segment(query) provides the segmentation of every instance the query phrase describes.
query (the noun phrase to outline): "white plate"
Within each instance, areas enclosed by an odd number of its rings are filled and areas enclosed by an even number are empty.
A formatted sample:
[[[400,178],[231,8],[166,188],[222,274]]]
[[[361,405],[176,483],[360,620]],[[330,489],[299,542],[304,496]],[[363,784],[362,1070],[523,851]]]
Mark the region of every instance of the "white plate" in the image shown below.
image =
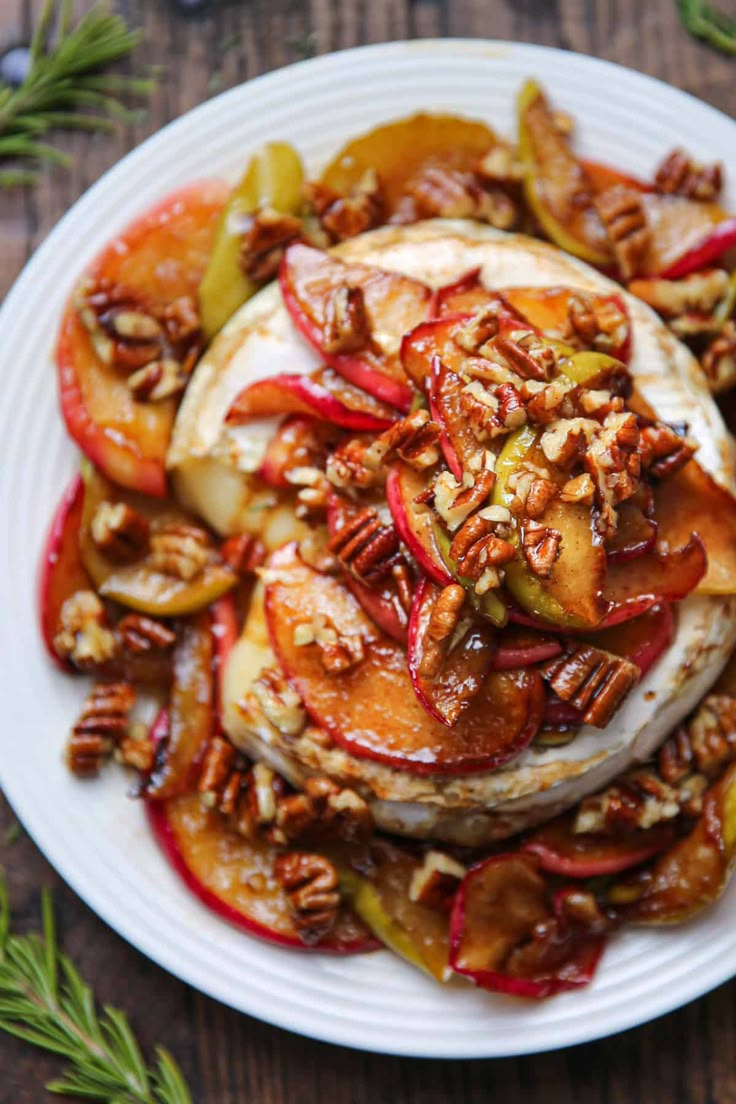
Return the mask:
[[[36,842],[64,878],[104,920],[156,962],[202,991],[240,1010],[305,1035],[370,1050],[418,1056],[489,1057],[545,1050],[589,1040],[636,1025],[693,999],[736,973],[736,884],[716,908],[686,927],[654,932],[629,932],[613,940],[591,988],[534,1005],[492,996],[464,986],[441,988],[387,953],[344,959],[302,954],[268,946],[227,925],[199,905],[168,868],[149,835],[140,806],[126,799],[122,774],[113,770],[93,786],[74,782],[60,762],[60,748],[81,700],[81,685],[52,670],[38,639],[35,611],[36,558],[53,508],[77,461],[59,414],[51,352],[62,305],[75,275],[115,231],[162,193],[200,176],[236,174],[248,152],[269,138],[293,141],[316,168],[347,138],[377,123],[420,109],[455,111],[486,120],[503,133],[513,133],[514,96],[523,78],[533,74],[547,85],[557,105],[572,112],[579,124],[577,144],[585,154],[646,175],[665,152],[678,143],[705,159],[724,158],[728,178],[736,181],[736,125],[713,109],[648,77],[597,60],[545,48],[491,42],[454,40],[401,43],[358,49],[295,65],[219,96],[162,130],[103,177],[67,214],[26,267],[0,312],[2,395],[0,402],[0,603],[2,622],[0,772],[6,793]]]

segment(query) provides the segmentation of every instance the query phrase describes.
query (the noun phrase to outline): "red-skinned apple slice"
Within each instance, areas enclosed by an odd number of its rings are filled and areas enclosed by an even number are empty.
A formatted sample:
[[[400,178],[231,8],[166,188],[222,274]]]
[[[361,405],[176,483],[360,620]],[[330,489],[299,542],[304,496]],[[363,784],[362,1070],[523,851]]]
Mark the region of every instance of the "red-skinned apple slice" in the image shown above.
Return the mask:
[[[721,486],[694,460],[672,476],[659,481],[654,487],[655,514],[658,524],[659,543],[669,548],[677,548],[686,543],[694,531],[702,539],[707,555],[707,570],[698,582],[698,592],[708,594],[732,594],[736,592],[736,500],[730,492]]]
[[[400,644],[406,645],[408,623],[408,615],[402,603],[397,585],[392,575],[388,575],[373,584],[366,583],[345,571],[343,577],[344,581],[365,612],[378,627]],[[334,491],[329,497],[327,520],[329,535],[334,535],[358,513],[360,508]]]
[[[653,499],[647,487],[643,484],[638,493],[630,499],[623,502],[618,508],[618,525],[613,537],[606,545],[606,553],[610,562],[625,561],[637,558],[653,549],[657,540],[658,526],[653,517]]]
[[[198,765],[214,730],[215,720],[215,692],[213,666],[216,645],[209,612],[202,612],[189,620],[182,626],[173,656],[173,680],[169,708],[169,734],[146,788],[146,795],[149,799],[160,801],[185,793],[193,783]]]
[[[686,545],[669,551],[661,551],[661,546],[633,560],[609,564],[605,590],[605,598],[613,604],[599,628],[604,629],[638,616],[659,603],[680,601],[695,589],[706,574],[708,561],[705,546],[698,535],[693,534]]]
[[[66,490],[55,512],[41,557],[38,590],[38,610],[43,640],[47,651],[52,660],[65,671],[71,672],[76,669],[58,654],[54,645],[54,639],[60,627],[60,611],[66,599],[79,590],[93,589],[90,578],[81,560],[79,549],[79,536],[81,527],[84,499],[84,485],[80,476],[76,475]]]
[[[283,374],[250,384],[236,397],[227,414],[226,423],[239,424],[258,418],[290,414],[311,415],[346,429],[357,431],[382,431],[399,419],[400,413],[347,381],[330,368],[323,368],[310,375],[295,375]]]
[[[447,585],[454,580],[446,566],[435,537],[431,510],[415,500],[427,489],[425,477],[403,462],[396,462],[392,467],[386,483],[386,494],[389,507],[400,537],[424,574],[438,585]]]
[[[455,727],[450,729],[429,717],[417,700],[411,686],[405,650],[377,629],[361,610],[357,602],[340,580],[318,573],[300,562],[295,546],[289,546],[276,553],[270,560],[265,605],[272,646],[286,675],[299,694],[310,716],[339,744],[357,756],[377,760],[411,772],[438,776],[492,769],[518,755],[536,734],[541,714],[543,696],[540,677],[532,670],[493,673]],[[320,614],[330,619],[340,637],[362,636],[365,658],[348,671],[329,676],[324,670],[317,645],[299,645],[294,642],[294,628]]]
[[[257,474],[268,486],[281,490],[292,486],[287,477],[289,470],[300,467],[323,467],[328,454],[342,439],[342,432],[311,416],[294,415],[286,418],[269,442],[262,462]]]
[[[426,317],[430,308],[431,292],[424,284],[405,276],[358,264],[347,264],[317,249],[299,243],[289,247],[284,257],[279,278],[285,304],[297,328],[334,369],[357,387],[400,410],[407,410],[413,398],[397,355],[389,343],[409,331]],[[327,351],[325,336],[330,302],[335,293],[346,286],[361,289],[372,336],[366,348],[352,352],[336,353]],[[379,343],[381,335],[386,335],[387,346],[383,349]]]
[[[433,305],[433,317],[439,319],[462,315],[470,316],[480,308],[485,307],[493,303],[499,304],[501,312],[508,314],[510,323],[523,321],[510,304],[506,303],[499,292],[488,288],[483,284],[479,268],[469,272],[453,283],[436,290]]]
[[[250,934],[272,943],[299,949],[341,954],[357,953],[376,949],[378,944],[358,918],[349,909],[341,909],[335,927],[319,944],[307,947],[300,938],[292,918],[288,897],[274,876],[273,868],[277,850],[260,839],[248,840],[228,826],[218,812],[206,808],[199,794],[193,793],[172,798],[164,802],[147,802],[147,813],[153,833],[172,867],[195,896],[214,913]]]
[[[504,288],[500,293],[503,300],[511,310],[545,337],[564,341],[569,339],[569,304],[576,292],[572,289],[563,287],[533,288]],[[605,349],[606,353],[626,364],[630,363],[632,348],[632,332],[628,311],[622,296],[618,292],[607,295],[590,295],[595,310],[604,310],[614,306],[626,320],[620,339],[615,346]]]
[[[641,269],[641,274],[676,279],[711,265],[736,244],[736,219],[716,204],[693,201],[682,196],[650,194],[642,197],[647,223],[651,231],[651,243]]]
[[[237,604],[231,592],[215,601],[211,608],[211,628],[214,644],[213,666],[215,681],[215,697],[218,720],[222,724],[223,680],[224,668],[231,650],[238,638],[240,630],[238,620]]]
[[[574,832],[575,813],[553,819],[536,831],[523,845],[522,850],[536,855],[543,870],[553,874],[575,878],[590,878],[620,873],[644,862],[665,849],[674,840],[674,829],[670,826],[635,831],[616,837]]]
[[[445,657],[436,675],[430,677],[423,673],[422,666],[429,646],[428,627],[442,589],[427,579],[422,579],[415,593],[409,623],[408,652],[408,668],[413,688],[419,702],[429,715],[448,727],[454,726],[480,691],[489,672],[495,648],[495,637],[488,624],[471,619],[463,635]]]
[[[588,984],[593,976],[605,942],[602,933],[572,927],[565,919],[564,896],[569,890],[554,894],[540,869],[539,859],[532,854],[510,853],[492,856],[473,867],[466,875],[456,896],[450,923],[450,965],[455,972],[467,977],[483,988],[521,997],[541,998]]]
[[[494,670],[507,670],[524,667],[556,657],[563,650],[559,637],[544,634],[528,628],[510,626],[499,636],[497,647],[492,657],[491,665]]]
[[[146,494],[162,495],[166,494],[165,458],[176,407],[174,400],[151,403],[136,403],[121,372],[101,360],[72,300],[63,317],[57,349],[57,360],[62,412],[69,432],[81,450],[113,481]],[[194,296],[208,260],[217,221],[229,193],[226,183],[211,181],[190,185],[170,195],[130,225],[98,257],[87,274],[94,280],[105,280],[128,289],[151,309],[167,307],[180,296]]]

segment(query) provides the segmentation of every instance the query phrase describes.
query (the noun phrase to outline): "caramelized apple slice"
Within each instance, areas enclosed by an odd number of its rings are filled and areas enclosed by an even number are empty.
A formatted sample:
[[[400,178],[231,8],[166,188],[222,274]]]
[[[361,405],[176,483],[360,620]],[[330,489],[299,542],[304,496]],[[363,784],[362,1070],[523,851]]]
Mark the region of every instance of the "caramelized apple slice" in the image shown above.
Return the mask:
[[[347,195],[360,184],[367,172],[375,172],[380,180],[384,219],[395,213],[412,178],[426,168],[442,168],[466,172],[472,171],[479,160],[498,143],[493,132],[483,123],[451,115],[422,113],[381,126],[351,141],[339,151],[323,172],[321,182],[341,195]]]
[[[427,579],[423,579],[416,590],[409,623],[408,656],[408,669],[417,699],[428,714],[448,727],[454,726],[479,693],[489,672],[495,648],[495,638],[489,626],[471,617],[460,622],[453,636],[458,635],[456,642],[451,641],[446,653],[438,662],[433,662],[433,650],[437,648],[428,631],[431,618],[442,592],[440,588]]]
[[[147,802],[147,812],[154,835],[173,868],[192,892],[205,906],[224,919],[251,934],[270,942],[299,949],[344,954],[374,950],[377,944],[360,920],[347,908],[341,909],[335,927],[319,944],[308,947],[301,940],[292,918],[288,897],[278,882],[273,871],[277,850],[260,839],[248,840],[229,827],[218,812],[206,808],[199,794],[193,793],[172,798],[164,802]]]
[[[215,686],[215,694],[218,722],[222,726],[222,711],[224,699],[223,687],[224,671],[230,653],[240,634],[238,607],[232,593],[228,593],[213,603],[210,613],[213,642],[213,667]]]
[[[296,243],[286,251],[280,274],[280,284],[285,304],[297,328],[334,369],[357,387],[400,410],[407,410],[413,399],[394,344],[426,317],[430,307],[431,292],[425,285],[408,277],[359,264],[347,264],[317,249]],[[328,335],[329,317],[335,295],[345,288],[359,289],[362,294],[369,334],[367,339],[355,334],[355,346],[353,350],[336,351]]]
[[[567,137],[559,130],[553,113],[540,86],[532,79],[523,86],[518,99],[519,149],[525,168],[524,184],[527,201],[546,235],[563,250],[595,265],[608,265],[612,259],[605,228],[593,205],[593,190],[584,168],[571,151]]]
[[[99,547],[93,539],[90,527],[101,503],[124,503],[148,520],[153,535],[177,526],[194,526],[204,533],[192,518],[172,503],[147,498],[114,486],[89,463],[85,462],[83,469],[85,492],[80,546],[82,561],[101,596],[114,599],[123,605],[152,616],[166,617],[181,616],[205,608],[237,583],[237,576],[221,559],[215,548],[208,543],[206,547],[206,562],[194,576],[188,579],[164,573],[156,567],[151,552],[144,549],[140,558],[131,563],[122,564]]]
[[[569,314],[571,300],[578,293],[573,289],[561,287],[539,288],[504,288],[500,293],[504,302],[540,333],[549,338],[561,341],[569,340],[571,336]],[[589,295],[595,312],[604,312],[614,307],[623,320],[607,353],[625,364],[629,364],[632,348],[631,323],[625,303],[620,293]]]
[[[566,901],[569,890],[554,895],[534,854],[509,854],[494,856],[478,864],[468,872],[456,896],[450,923],[450,966],[456,972],[469,978],[482,988],[528,998],[540,998],[588,984],[592,979],[604,946],[604,935],[594,927],[577,926],[570,922]]]
[[[368,616],[380,629],[402,645],[406,645],[409,618],[406,597],[401,594],[394,574],[388,574],[377,580],[368,583],[357,578],[346,570],[343,574],[343,580]],[[327,524],[330,537],[338,532],[359,514],[360,507],[334,492],[330,496],[328,504]]]
[[[715,901],[722,893],[736,864],[736,764],[731,764],[721,779],[712,785],[704,795],[702,812],[689,834],[672,845],[657,859],[650,870],[642,871],[609,890],[609,900],[614,903],[630,900],[630,904],[620,906],[617,910],[622,920],[645,924],[668,924],[684,922]]]
[[[560,533],[559,554],[548,578],[543,579],[534,574],[521,554],[506,567],[505,585],[524,611],[544,621],[565,628],[591,628],[601,623],[608,609],[608,602],[603,596],[606,579],[606,557],[604,548],[595,530],[590,507],[579,504],[564,503],[558,497],[550,503],[539,520],[541,524]],[[495,504],[510,507],[515,494],[507,487],[510,476],[525,462],[529,462],[547,478],[559,484],[565,478],[548,463],[537,443],[537,433],[529,427],[524,427],[509,437],[500,454],[496,465]],[[521,549],[521,535],[517,529],[510,539]]]
[[[678,472],[655,485],[654,492],[659,543],[667,548],[678,548],[687,542],[694,531],[702,539],[707,555],[707,570],[698,582],[698,592],[706,594],[736,594],[736,498],[717,483],[694,459]]]
[[[426,477],[399,460],[392,467],[386,483],[386,494],[389,508],[400,537],[424,574],[435,583],[446,585],[453,581],[446,565],[436,539],[431,510],[419,500],[427,489]]]
[[[114,482],[147,494],[166,494],[165,458],[177,403],[170,399],[152,403],[135,401],[123,373],[101,359],[72,299],[68,304],[62,323],[56,352],[62,411],[69,433],[81,450]],[[86,274],[93,281],[125,287],[151,310],[168,308],[177,298],[195,295],[211,249],[215,226],[228,194],[228,186],[220,182],[202,182],[175,192],[134,222],[105,249]]]
[[[218,223],[211,256],[198,290],[202,331],[206,340],[210,341],[238,308],[257,291],[260,285],[246,274],[241,263],[243,236],[248,224],[248,218],[264,207],[286,214],[298,215],[302,201],[303,170],[299,154],[286,142],[268,142],[249,161],[243,176],[234,189]]]
[[[659,546],[650,552],[631,561],[615,562],[609,565],[605,588],[605,596],[611,608],[600,627],[607,628],[640,615],[658,603],[680,601],[695,589],[704,577],[707,569],[707,556],[702,540],[694,533],[687,544],[671,551],[665,551]]]
[[[84,485],[78,474],[66,490],[55,512],[47,537],[40,564],[38,592],[38,611],[43,640],[47,651],[52,660],[65,671],[72,672],[76,669],[58,654],[54,645],[54,639],[60,628],[60,612],[65,601],[77,591],[92,589],[92,584],[80,557],[79,542],[83,511]]]
[[[536,855],[543,870],[550,873],[575,878],[588,878],[613,875],[637,866],[661,852],[674,841],[674,829],[670,826],[659,826],[644,830],[635,830],[617,837],[574,832],[575,813],[553,819],[535,832],[523,845],[523,851]]]
[[[446,981],[449,948],[448,931],[448,918],[446,914],[410,900],[410,888],[413,876],[420,866],[418,859],[387,841],[382,841],[371,848],[371,868],[370,877],[348,870],[341,871],[341,882],[354,910],[376,937],[391,950],[440,981]]]
[[[292,469],[300,467],[324,467],[329,452],[333,451],[343,436],[339,430],[311,416],[293,415],[283,421],[267,445],[265,454],[257,475],[270,487],[280,490],[292,487],[287,476]]]
[[[607,164],[587,159],[581,159],[581,163],[593,190],[597,194],[615,185],[623,185],[642,192],[649,192],[653,190],[652,186],[626,172]]]
[[[665,602],[654,606],[646,612],[632,619],[624,621],[612,627],[590,634],[588,638],[595,646],[628,659],[639,667],[642,677],[653,667],[673,642],[675,631],[675,619],[672,606]]]
[[[716,204],[693,201],[682,196],[649,194],[641,197],[648,227],[651,233],[648,251],[641,265],[639,274],[645,276],[661,276],[674,280],[711,265],[736,244],[736,220]]]
[[[637,558],[653,549],[657,540],[658,526],[654,518],[654,501],[650,489],[643,483],[636,494],[618,506],[618,523],[615,535],[605,544],[609,561],[626,561]]]
[[[194,783],[197,769],[207,744],[213,734],[215,717],[213,661],[215,652],[215,642],[209,613],[203,612],[184,625],[180,631],[173,658],[173,680],[169,708],[169,726],[167,739],[160,745],[155,768],[146,787],[146,795],[152,800],[163,800],[186,792]]]
[[[301,562],[293,545],[276,553],[270,562],[266,595],[266,615],[273,648],[287,677],[298,692],[313,720],[339,744],[359,757],[373,759],[420,774],[444,775],[491,769],[518,755],[534,736],[540,720],[543,696],[539,676],[532,670],[495,673],[485,680],[483,688],[452,730],[427,715],[413,693],[404,650],[384,634],[368,619],[346,587],[335,579],[318,573]],[[310,624],[316,615],[322,615],[334,626],[339,638],[361,637],[365,657],[347,671],[329,675],[323,666],[318,645],[295,644],[294,629],[301,624]]]
[[[383,431],[401,416],[398,412],[347,381],[330,368],[323,368],[310,375],[292,375],[284,374],[250,384],[236,397],[227,414],[226,421],[232,424],[239,424],[252,419],[290,414],[312,415],[346,429],[357,431]]]
[[[512,625],[507,627],[498,639],[497,647],[493,654],[491,663],[493,670],[508,670],[533,665],[555,657],[561,653],[562,647],[559,637],[547,635],[530,628]]]

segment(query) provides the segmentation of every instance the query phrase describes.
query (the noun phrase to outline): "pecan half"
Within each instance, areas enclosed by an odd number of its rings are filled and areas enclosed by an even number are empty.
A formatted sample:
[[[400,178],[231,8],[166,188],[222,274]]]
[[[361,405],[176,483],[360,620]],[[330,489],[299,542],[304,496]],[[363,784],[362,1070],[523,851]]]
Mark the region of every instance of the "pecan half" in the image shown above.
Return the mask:
[[[722,165],[717,162],[707,165],[696,162],[682,149],[676,148],[662,161],[656,171],[654,180],[656,189],[663,194],[678,194],[698,201],[711,202],[717,198],[722,186]]]
[[[490,340],[482,349],[485,356],[498,361],[509,368],[523,379],[546,382],[551,378],[556,366],[555,350],[531,331],[520,330],[508,335],[498,335]]]
[[[332,354],[350,352],[364,348],[369,344],[371,333],[370,324],[366,310],[362,288],[343,285],[337,288],[330,296],[327,306],[324,339],[325,351]]]
[[[117,649],[115,636],[108,626],[104,606],[94,591],[83,590],[76,592],[64,601],[60,613],[60,628],[53,641],[55,650],[61,658],[69,660],[79,670],[88,670],[106,663],[115,656]]]
[[[732,320],[728,320],[723,326],[720,332],[709,345],[700,360],[701,366],[707,378],[711,390],[716,393],[729,389],[736,384],[736,323]]]
[[[628,660],[597,648],[592,645],[570,643],[561,656],[549,661],[540,668],[541,676],[548,681],[551,688],[562,700],[570,703],[580,710],[586,723],[602,728],[607,725],[639,678],[639,669]]]
[[[560,551],[562,536],[559,531],[535,521],[529,521],[524,527],[522,537],[522,548],[525,559],[532,573],[540,578],[548,578],[551,574]]]
[[[176,642],[176,633],[160,621],[142,614],[132,613],[123,617],[116,626],[116,633],[125,651],[132,655],[139,655],[157,651],[163,651],[168,649]]]
[[[150,525],[147,518],[125,502],[114,503],[103,500],[97,507],[90,524],[90,535],[95,546],[108,558],[121,563],[131,562],[143,556],[148,549],[150,534]]]
[[[422,677],[433,678],[439,673],[448,650],[452,636],[459,622],[461,612],[464,606],[466,597],[464,588],[458,584],[452,583],[443,588],[436,601],[428,623],[425,644],[419,667],[419,673]]]
[[[477,582],[489,568],[497,571],[515,558],[516,553],[513,546],[494,532],[494,523],[477,514],[468,519],[453,539],[450,549],[450,556],[456,562],[459,573]]]
[[[309,182],[305,187],[306,199],[330,240],[334,242],[348,239],[379,225],[383,219],[385,204],[381,182],[375,171],[369,168],[363,175],[357,184],[347,196],[341,196],[332,189],[321,183]]]
[[[282,845],[308,836],[327,835],[333,838],[352,840],[366,838],[372,830],[373,820],[368,804],[353,790],[341,787],[326,777],[315,776],[306,779],[303,792],[285,796],[278,800],[274,826],[269,835],[272,842]]]
[[[394,527],[383,525],[374,507],[366,507],[332,535],[328,541],[328,550],[335,554],[345,567],[358,578],[370,581],[380,579],[390,572],[399,555],[399,539]]]
[[[210,558],[211,551],[210,540],[206,532],[197,526],[184,523],[172,523],[151,534],[150,545],[150,565],[153,570],[178,578],[184,581],[190,581],[203,571]]]
[[[286,246],[300,237],[302,232],[302,224],[300,218],[266,207],[254,214],[245,218],[241,228],[240,265],[245,275],[258,282],[270,280],[276,276]]]
[[[665,478],[674,474],[687,464],[698,448],[698,443],[692,438],[680,435],[675,429],[664,423],[657,423],[644,427],[641,431],[640,456],[642,469],[657,478]]]
[[[431,166],[424,169],[407,183],[406,192],[411,201],[415,217],[422,218],[442,217],[447,218],[468,218],[486,222],[499,229],[509,230],[515,225],[517,218],[516,206],[509,196],[500,188],[484,188],[472,174],[437,166]]]
[[[274,874],[288,894],[295,925],[303,942],[308,945],[316,944],[331,930],[336,921],[340,905],[339,880],[335,867],[325,856],[314,853],[300,852],[292,852],[277,856],[274,865]]]
[[[450,473],[443,470],[436,478],[433,485],[435,509],[451,533],[455,530],[476,510],[484,506],[495,485],[495,473],[487,469],[474,476],[470,473],[465,473],[462,485]]]
[[[640,268],[650,244],[651,234],[648,227],[641,194],[638,190],[624,185],[616,185],[595,196],[595,206],[606,228],[613,251],[624,279],[630,279]]]
[[[66,759],[69,769],[78,777],[92,777],[97,776],[104,761],[110,757],[116,745],[128,735],[130,722],[129,715],[135,701],[135,690],[130,683],[95,684],[86,700],[81,713],[68,739],[66,750]]]
[[[437,464],[440,458],[438,443],[442,431],[440,426],[431,420],[428,410],[418,409],[397,422],[378,436],[374,442],[365,449],[363,460],[367,467],[376,471],[384,464],[398,456],[416,470],[423,470]]]
[[[541,517],[550,503],[558,495],[558,489],[555,483],[545,478],[535,478],[531,482],[526,494],[524,505],[526,516],[532,519],[537,519]]]

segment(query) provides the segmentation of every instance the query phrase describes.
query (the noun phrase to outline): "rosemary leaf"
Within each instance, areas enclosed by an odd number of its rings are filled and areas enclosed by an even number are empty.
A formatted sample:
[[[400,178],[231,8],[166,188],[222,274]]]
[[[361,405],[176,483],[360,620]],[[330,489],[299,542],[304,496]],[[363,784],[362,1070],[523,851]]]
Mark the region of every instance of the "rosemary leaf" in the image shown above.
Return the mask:
[[[42,934],[17,935],[11,934],[11,914],[6,886],[0,871],[0,1030],[64,1058],[68,1064],[61,1077],[46,1086],[49,1092],[112,1104],[192,1104],[191,1097],[179,1068],[167,1050],[158,1048],[153,1066],[149,1070],[124,1012],[107,1006],[98,1012],[92,992],[72,962],[58,949],[55,920],[49,892],[42,893]]]
[[[703,0],[676,0],[683,24],[690,33],[725,53],[736,54],[736,20],[718,8],[714,7]]]

